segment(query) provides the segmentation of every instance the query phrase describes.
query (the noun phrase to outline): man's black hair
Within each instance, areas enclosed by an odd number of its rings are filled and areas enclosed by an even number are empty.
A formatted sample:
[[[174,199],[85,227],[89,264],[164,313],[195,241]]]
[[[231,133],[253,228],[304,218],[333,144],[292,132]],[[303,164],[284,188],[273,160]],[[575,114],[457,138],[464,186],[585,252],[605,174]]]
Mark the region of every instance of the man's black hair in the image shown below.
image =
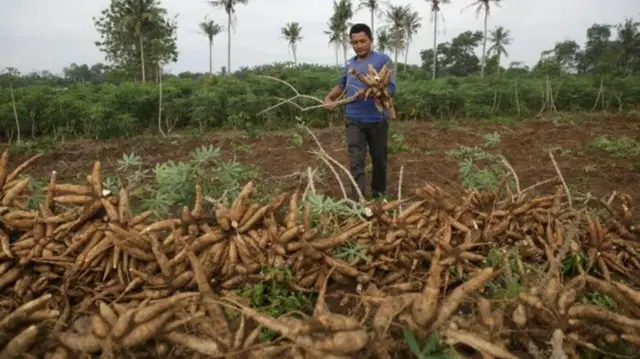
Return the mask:
[[[362,23],[357,23],[352,26],[350,30],[349,36],[362,32],[364,32],[370,40],[373,40],[371,28],[366,24]]]

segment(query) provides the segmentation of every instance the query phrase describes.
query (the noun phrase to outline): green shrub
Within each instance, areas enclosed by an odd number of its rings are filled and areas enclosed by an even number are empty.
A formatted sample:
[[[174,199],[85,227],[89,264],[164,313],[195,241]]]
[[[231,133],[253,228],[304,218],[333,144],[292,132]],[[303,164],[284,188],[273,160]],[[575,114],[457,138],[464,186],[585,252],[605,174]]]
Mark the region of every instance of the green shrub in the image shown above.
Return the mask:
[[[289,98],[295,95],[292,89],[281,83],[256,76],[260,74],[277,77],[292,84],[301,93],[322,99],[336,81],[340,72],[334,67],[307,65],[294,69],[279,65],[272,65],[236,73],[232,76],[217,76],[205,79],[194,79],[170,77],[163,81],[162,128],[181,129],[191,127],[204,131],[214,128],[242,128],[259,125],[271,128],[292,125],[301,112],[292,105],[283,105],[261,116],[255,116],[261,111],[279,102],[278,98]],[[159,84],[122,83],[117,85],[104,83],[100,84],[78,84],[60,88],[40,84],[13,88],[23,138],[34,136],[100,138],[137,134],[158,129]],[[411,69],[407,73],[399,72],[398,89],[395,101],[399,119],[449,118],[485,118],[496,116],[534,116],[542,107],[546,80],[542,78],[505,76],[501,78],[489,77],[444,78],[433,81],[422,71]],[[565,112],[589,111],[593,108],[600,89],[600,78],[567,76],[550,79],[557,111]],[[640,77],[604,79],[604,106],[610,111],[638,109],[640,102]],[[0,137],[15,137],[15,122],[9,87],[2,87],[0,91]],[[306,118],[320,125],[328,123],[330,115],[320,108],[304,112]],[[300,98],[295,101],[303,106],[316,105],[313,100]]]

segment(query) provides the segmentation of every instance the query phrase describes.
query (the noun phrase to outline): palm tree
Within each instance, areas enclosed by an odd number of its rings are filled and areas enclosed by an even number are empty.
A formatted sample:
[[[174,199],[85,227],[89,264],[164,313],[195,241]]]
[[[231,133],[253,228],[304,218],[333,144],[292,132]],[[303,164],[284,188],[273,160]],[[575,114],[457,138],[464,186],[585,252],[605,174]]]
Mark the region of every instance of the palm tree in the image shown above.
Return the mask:
[[[389,35],[386,30],[382,29],[377,31],[377,38],[376,42],[378,51],[383,52],[384,52],[389,48],[389,44],[390,38],[389,40]]]
[[[141,79],[143,83],[146,82],[145,53],[144,40],[145,34],[143,30],[155,16],[154,12],[158,12],[159,10],[155,4],[155,0],[126,0],[123,4],[128,14],[124,20],[124,25],[126,28],[133,29],[135,35],[138,40],[141,66]]]
[[[381,8],[381,0],[359,0],[359,3],[356,9],[356,11],[364,9],[367,9],[370,13],[371,30],[372,34],[375,34],[374,21],[376,13],[379,13]]]
[[[284,40],[285,38],[288,42],[289,47],[293,53],[294,63],[297,66],[297,46],[298,42],[302,40],[301,32],[302,28],[298,22],[289,22],[281,30]]]
[[[431,3],[431,7],[432,17],[434,25],[433,32],[433,54],[432,75],[432,79],[435,80],[437,72],[437,39],[438,19],[438,15],[440,11],[440,4],[450,4],[450,0],[426,0]]]
[[[410,11],[410,7],[407,5],[402,6],[398,5],[390,5],[384,12],[385,28],[389,30],[390,34],[390,44],[395,54],[394,63],[397,64],[399,52],[405,49],[406,32],[404,28],[406,21],[405,19]]]
[[[345,30],[335,17],[331,17],[327,24],[329,30],[325,30],[324,33],[329,36],[329,43],[334,45],[336,60],[336,66],[339,66],[339,53],[340,47],[344,46],[344,36]],[[346,57],[345,60],[346,63]]]
[[[214,37],[223,31],[223,26],[214,22],[213,20],[211,20],[200,23],[199,26],[202,32],[207,36],[209,43],[209,74],[212,75],[212,55],[213,43]]]
[[[393,50],[394,56],[394,63],[397,69],[398,58],[401,52],[405,50],[406,46],[406,41],[405,34],[403,29],[392,29],[389,35],[389,49]]]
[[[492,2],[499,7],[502,0],[475,0],[475,2],[465,7],[465,8],[476,5],[476,16],[479,16],[484,10],[484,29],[482,57],[481,68],[481,76],[485,76],[484,75],[486,64],[486,49],[487,41],[488,23],[488,19],[490,12],[491,8],[490,3]]]
[[[409,48],[411,42],[414,34],[416,34],[418,30],[421,26],[421,21],[422,19],[417,11],[412,10],[408,8],[407,13],[403,20],[403,27],[405,34],[405,47],[404,71],[406,72],[408,58]]]
[[[336,57],[336,62],[339,67],[338,53],[338,49],[342,46],[345,64],[347,60],[347,53],[348,45],[350,41],[348,33],[349,21],[353,16],[353,12],[351,0],[340,0],[337,2],[333,0],[333,13],[327,24],[328,30],[322,31],[329,36],[329,43],[335,45]]]
[[[332,18],[336,23],[335,25],[340,32],[341,36],[340,36],[343,49],[343,53],[345,62],[346,63],[347,59],[347,55],[348,45],[350,41],[348,33],[348,29],[350,25],[349,20],[351,20],[354,14],[353,7],[351,0],[340,0],[337,2],[334,0],[333,5],[334,12]]]
[[[235,7],[240,4],[244,5],[248,4],[248,0],[214,0],[212,1],[208,1],[209,5],[216,8],[223,8],[227,14],[228,20],[227,28],[228,36],[228,47],[227,51],[228,53],[227,70],[227,74],[231,75],[231,32],[233,28],[235,28],[236,17],[235,16]]]
[[[490,40],[492,44],[487,51],[489,55],[490,54],[496,54],[498,62],[497,67],[497,76],[501,75],[500,74],[500,61],[503,55],[507,58],[509,56],[505,46],[511,45],[510,30],[505,30],[502,26],[498,26],[496,29],[492,30],[490,36]]]

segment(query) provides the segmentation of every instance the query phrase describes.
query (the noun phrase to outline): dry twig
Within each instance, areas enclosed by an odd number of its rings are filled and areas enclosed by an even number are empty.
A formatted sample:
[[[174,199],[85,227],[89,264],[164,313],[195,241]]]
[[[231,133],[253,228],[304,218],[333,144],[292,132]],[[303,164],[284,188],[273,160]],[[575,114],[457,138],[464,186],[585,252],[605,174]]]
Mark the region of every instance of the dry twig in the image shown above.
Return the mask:
[[[567,200],[571,209],[573,208],[573,203],[570,191],[566,182],[561,172],[553,154],[551,150],[549,150],[548,153],[549,156],[558,175],[558,177],[561,181],[563,185],[567,198]]]

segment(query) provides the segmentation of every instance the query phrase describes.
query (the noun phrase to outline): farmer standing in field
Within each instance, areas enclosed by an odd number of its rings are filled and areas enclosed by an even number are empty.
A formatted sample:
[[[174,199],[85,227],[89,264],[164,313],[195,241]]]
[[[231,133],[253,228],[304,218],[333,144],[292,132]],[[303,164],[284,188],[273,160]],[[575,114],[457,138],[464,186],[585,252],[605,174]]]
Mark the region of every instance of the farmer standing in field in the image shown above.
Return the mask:
[[[367,148],[368,147],[373,169],[371,185],[373,198],[377,198],[385,196],[387,184],[387,164],[389,116],[389,111],[379,112],[376,107],[373,99],[365,99],[361,97],[347,104],[345,116],[346,135],[351,174],[355,180],[362,194],[366,196],[365,185],[365,168]],[[350,31],[351,43],[356,56],[348,60],[337,84],[327,95],[324,100],[324,109],[331,110],[336,108],[335,101],[343,92],[346,88],[346,97],[351,97],[361,88],[366,86],[352,74],[348,72],[350,68],[354,68],[358,73],[366,74],[371,63],[378,72],[386,64],[389,69],[394,71],[388,85],[388,90],[390,97],[395,93],[396,79],[395,68],[389,56],[383,53],[372,50],[373,37],[370,27],[363,23],[352,25]],[[354,202],[358,200],[357,190],[353,187],[351,197]]]

